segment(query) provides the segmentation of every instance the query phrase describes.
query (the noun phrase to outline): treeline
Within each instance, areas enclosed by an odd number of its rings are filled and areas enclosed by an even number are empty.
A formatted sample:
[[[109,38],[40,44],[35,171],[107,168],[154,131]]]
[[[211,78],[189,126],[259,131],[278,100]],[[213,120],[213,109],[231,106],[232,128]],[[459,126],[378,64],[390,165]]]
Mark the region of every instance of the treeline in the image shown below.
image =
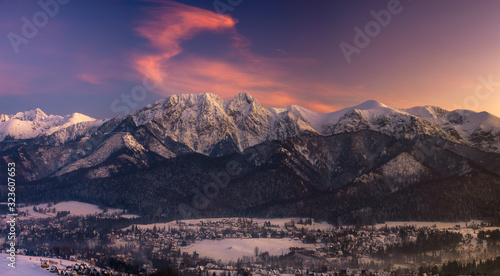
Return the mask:
[[[430,251],[436,251],[446,249],[451,249],[456,247],[462,240],[462,234],[448,231],[430,230],[421,230],[417,235],[417,240],[413,242],[404,241],[403,243],[389,246],[385,252],[387,254],[417,254]],[[405,237],[400,232],[400,236]]]
[[[98,261],[98,265],[102,267],[109,267],[118,272],[133,274],[138,275],[140,270],[138,264],[135,262],[129,263],[119,259],[117,258],[111,257],[106,259]]]
[[[424,273],[431,274],[448,275],[452,276],[457,275],[500,275],[500,257],[496,257],[496,259],[489,259],[484,261],[480,260],[479,262],[474,261],[465,263],[460,262],[456,261],[450,261],[444,264],[439,268],[436,266],[423,266],[418,269],[421,276]]]
[[[498,229],[494,230],[488,230],[486,231],[482,230],[478,232],[478,239],[484,240],[495,241],[500,241],[500,230]]]

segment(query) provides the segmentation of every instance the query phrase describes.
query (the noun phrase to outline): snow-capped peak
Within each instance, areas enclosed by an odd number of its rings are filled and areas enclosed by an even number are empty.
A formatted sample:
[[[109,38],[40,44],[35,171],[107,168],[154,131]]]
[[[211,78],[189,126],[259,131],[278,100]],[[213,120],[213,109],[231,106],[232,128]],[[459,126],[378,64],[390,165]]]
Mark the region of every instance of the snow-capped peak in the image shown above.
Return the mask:
[[[248,93],[244,92],[242,92],[238,94],[231,100],[230,99],[231,103],[233,101],[246,101],[247,103],[251,103],[255,101],[256,101],[256,99]]]
[[[408,113],[418,117],[422,119],[435,119],[443,117],[446,113],[447,111],[439,107],[427,105],[425,106],[418,106],[407,109],[402,109],[402,111],[404,111]]]
[[[256,101],[256,99],[247,93],[239,93],[232,99],[224,103],[225,108],[228,113],[240,112],[244,114],[248,115],[251,109],[253,104],[257,104],[260,108],[260,104]]]
[[[406,112],[390,107],[380,102],[373,100],[369,100],[361,104],[341,110],[346,112],[344,114],[352,110],[359,110],[364,116],[369,117],[386,115],[392,113],[402,113],[406,114]]]
[[[480,129],[485,130],[496,129],[500,129],[500,118],[497,117],[487,112],[476,112],[468,110],[456,110],[448,113],[449,121],[457,127],[465,131],[472,131]]]
[[[36,109],[23,112],[19,112],[13,115],[6,115],[2,114],[0,117],[0,141],[7,139],[30,139],[42,135],[50,135],[64,128],[84,122],[92,122],[97,121],[93,118],[79,113],[74,113],[66,116],[52,115],[46,115],[41,109],[37,108]]]
[[[8,115],[4,114],[0,114],[0,122],[4,122],[10,120],[10,117]]]
[[[367,110],[371,109],[382,108],[387,108],[388,106],[382,103],[375,100],[368,100],[358,105],[353,107],[353,109]]]
[[[49,135],[61,129],[84,122],[93,122],[97,120],[93,118],[80,113],[72,113],[74,114],[67,115],[63,117],[59,118],[60,119],[59,124],[56,123],[55,125],[45,132],[45,135]]]
[[[11,117],[11,119],[16,119],[24,121],[42,121],[48,118],[48,117],[41,109],[37,108],[36,109],[23,112],[19,112]]]

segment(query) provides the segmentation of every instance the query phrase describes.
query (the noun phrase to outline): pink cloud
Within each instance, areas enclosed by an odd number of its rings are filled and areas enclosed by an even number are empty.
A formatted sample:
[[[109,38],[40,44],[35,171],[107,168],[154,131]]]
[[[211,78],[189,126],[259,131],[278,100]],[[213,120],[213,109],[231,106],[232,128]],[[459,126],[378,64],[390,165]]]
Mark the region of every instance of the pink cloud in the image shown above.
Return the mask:
[[[101,82],[97,76],[88,74],[87,73],[84,73],[77,75],[76,78],[82,80],[91,84],[96,84],[96,85],[101,83]]]
[[[251,43],[247,38],[239,34],[236,29],[237,20],[227,15],[220,15],[214,12],[170,1],[154,1],[165,5],[147,11],[148,18],[140,23],[136,30],[138,34],[147,39],[157,52],[153,54],[147,53],[135,53],[133,62],[134,67],[139,73],[152,79],[161,84],[161,89],[155,91],[164,96],[181,93],[201,93],[210,92],[215,93],[224,98],[230,98],[240,92],[249,92],[263,104],[269,106],[285,106],[293,104],[300,104],[319,111],[327,111],[328,106],[319,104],[316,96],[325,97],[330,96],[335,90],[331,84],[317,82],[305,79],[292,72],[293,68],[314,65],[315,61],[290,57],[273,58],[261,56],[254,53],[250,50]],[[184,52],[182,48],[182,42],[191,39],[201,32],[213,32],[228,35],[231,42],[229,46],[230,50],[224,57],[218,58],[200,56]]]
[[[279,48],[277,49],[276,50],[276,51],[282,53],[283,55],[287,55],[289,53],[287,51]]]
[[[180,43],[191,38],[203,31],[222,32],[220,31],[234,30],[235,20],[228,16],[218,14],[205,10],[171,1],[157,1],[165,4],[165,6],[160,8],[156,7],[149,11],[148,15],[150,19],[143,22],[136,28],[138,34],[148,39],[153,46],[161,51],[161,54],[137,56],[135,61],[137,70],[143,74],[157,81],[162,83],[163,79],[158,71],[162,63],[182,52]]]
[[[334,111],[340,110],[340,109],[344,108],[344,106],[332,105],[327,105],[322,103],[314,102],[310,102],[305,105],[306,108],[316,111],[316,112],[327,113]]]

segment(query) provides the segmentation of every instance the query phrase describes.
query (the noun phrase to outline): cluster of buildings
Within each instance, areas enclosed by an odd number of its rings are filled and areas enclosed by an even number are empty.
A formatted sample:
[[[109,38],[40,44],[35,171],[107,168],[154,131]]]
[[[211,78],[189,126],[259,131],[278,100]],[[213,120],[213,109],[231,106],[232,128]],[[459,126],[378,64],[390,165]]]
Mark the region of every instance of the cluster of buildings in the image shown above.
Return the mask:
[[[109,269],[100,269],[93,266],[89,266],[86,262],[77,263],[70,265],[63,265],[59,262],[51,260],[47,260],[41,259],[40,262],[41,263],[40,268],[45,269],[52,273],[54,273],[58,275],[69,276],[85,275],[92,276],[109,276],[113,275],[113,271]]]
[[[270,221],[260,222],[244,218],[203,221],[189,223],[182,221],[145,227],[141,226],[133,226],[123,230],[113,232],[112,240],[114,244],[123,248],[138,247],[153,247],[153,253],[180,256],[183,247],[204,240],[241,239],[263,238],[274,239],[281,239],[286,238],[306,244],[314,244],[317,246],[290,246],[290,251],[313,257],[324,257],[331,258],[358,255],[367,255],[379,252],[392,245],[401,243],[400,228],[386,228],[362,227],[357,229],[353,227],[334,227],[319,229],[310,224],[301,224],[291,221],[282,225],[274,224]],[[406,227],[408,240],[416,239],[417,231],[414,227]]]
[[[371,256],[384,251],[389,247],[404,243],[416,241],[417,235],[423,231],[439,231],[436,226],[418,228],[414,226],[394,227],[375,227],[371,226],[355,227],[340,226],[316,227],[311,220],[290,220],[286,222],[274,220],[267,221],[244,218],[228,218],[224,219],[180,221],[147,225],[135,224],[121,228],[109,228],[109,221],[117,218],[94,216],[68,216],[42,219],[21,220],[18,229],[19,254],[67,259],[74,258],[82,258],[93,264],[107,264],[112,260],[121,266],[140,267],[142,271],[151,272],[161,264],[167,264],[186,273],[215,273],[219,276],[231,276],[235,273],[269,275],[286,274],[311,275],[318,271],[304,265],[287,265],[279,263],[287,256],[299,256],[306,259],[341,260],[351,261],[357,258]],[[276,258],[270,262],[269,253],[260,251],[240,262],[225,263],[201,256],[196,252],[185,250],[187,246],[206,240],[239,239],[256,239],[254,238],[283,239],[293,241],[282,259]],[[83,263],[73,267],[62,267],[48,262],[41,267],[62,275],[108,275],[111,271],[100,271]],[[477,225],[471,225],[465,229],[458,226],[448,230],[463,233],[462,249],[466,250],[475,245],[473,233],[481,227]],[[376,270],[333,270],[328,267],[321,273],[331,275],[375,275]],[[141,264],[136,253],[140,251],[144,259]],[[386,270],[378,270],[377,275],[384,275]],[[277,262],[281,265],[273,267]]]

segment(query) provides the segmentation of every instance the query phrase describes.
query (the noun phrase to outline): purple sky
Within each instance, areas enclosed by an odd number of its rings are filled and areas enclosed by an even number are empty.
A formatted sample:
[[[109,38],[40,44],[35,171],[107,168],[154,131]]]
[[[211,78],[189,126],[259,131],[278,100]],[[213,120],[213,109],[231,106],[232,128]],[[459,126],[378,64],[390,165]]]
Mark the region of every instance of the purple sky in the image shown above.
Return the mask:
[[[215,0],[154,1],[40,0],[48,5],[46,10],[35,1],[0,1],[0,32],[4,35],[0,42],[0,112],[9,114],[38,107],[47,113],[63,115],[76,112],[99,118],[119,115],[173,94],[212,92],[227,100],[240,92],[249,92],[265,105],[279,107],[295,104],[320,112],[328,112],[374,99],[394,107],[404,108],[420,105],[436,105],[448,109],[466,108],[500,115],[500,1],[433,1],[387,0],[383,1]],[[374,21],[378,14],[380,22]]]

